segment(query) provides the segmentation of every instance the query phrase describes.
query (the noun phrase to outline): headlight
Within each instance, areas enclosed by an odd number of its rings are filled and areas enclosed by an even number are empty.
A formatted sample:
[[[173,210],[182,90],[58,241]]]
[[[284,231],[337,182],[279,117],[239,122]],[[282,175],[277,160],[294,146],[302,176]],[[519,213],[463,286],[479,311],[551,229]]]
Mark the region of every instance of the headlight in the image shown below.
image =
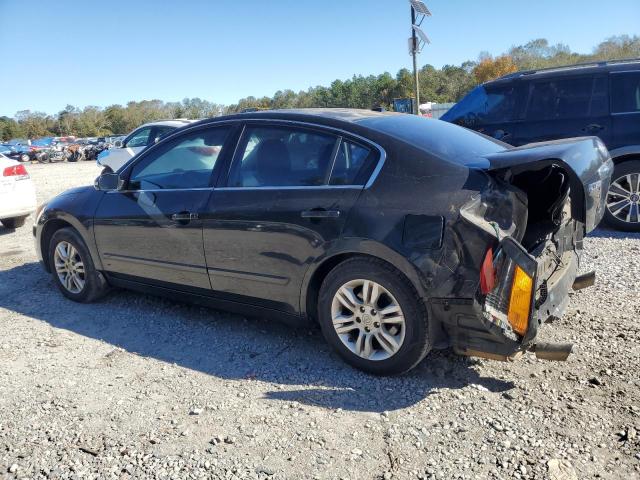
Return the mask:
[[[47,205],[47,203],[46,202],[37,206],[35,213],[35,223],[36,225],[39,221],[40,217],[42,214],[44,210]]]

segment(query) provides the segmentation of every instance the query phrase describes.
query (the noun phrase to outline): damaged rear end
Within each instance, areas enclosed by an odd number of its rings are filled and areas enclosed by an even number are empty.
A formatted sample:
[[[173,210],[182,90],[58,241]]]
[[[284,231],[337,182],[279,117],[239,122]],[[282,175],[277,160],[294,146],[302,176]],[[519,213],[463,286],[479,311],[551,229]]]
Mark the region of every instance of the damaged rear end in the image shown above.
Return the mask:
[[[597,138],[581,138],[529,145],[485,156],[474,168],[484,172],[488,179],[487,186],[459,211],[467,227],[482,230],[490,240],[479,268],[479,284],[473,303],[474,314],[470,317],[467,312],[459,315],[455,326],[449,324],[449,332],[454,348],[461,354],[504,360],[512,359],[528,350],[535,351],[538,357],[553,360],[565,360],[571,350],[571,345],[536,343],[539,328],[548,320],[562,316],[569,301],[569,291],[593,284],[594,273],[576,278],[584,236],[596,227],[604,213],[605,194],[608,189],[613,165],[606,149]]]

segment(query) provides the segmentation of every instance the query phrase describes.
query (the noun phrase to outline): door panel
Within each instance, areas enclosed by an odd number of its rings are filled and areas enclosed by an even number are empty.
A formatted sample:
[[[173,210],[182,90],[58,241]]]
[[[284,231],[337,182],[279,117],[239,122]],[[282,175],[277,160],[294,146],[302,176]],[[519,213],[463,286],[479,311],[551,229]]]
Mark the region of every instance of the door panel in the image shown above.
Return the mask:
[[[126,190],[105,193],[95,214],[95,235],[99,253],[105,269],[112,275],[135,277],[140,281],[165,284],[170,283],[172,288],[185,290],[204,289],[210,294],[211,287],[206,269],[200,216],[204,213],[213,190],[212,186],[225,160],[226,150],[225,143],[229,137],[232,152],[236,137],[231,134],[233,125],[205,127],[186,132],[170,140],[151,147],[121,173],[122,179],[126,178]]]
[[[196,218],[190,220],[172,219],[172,215],[189,212],[198,215],[203,211],[211,193],[210,189],[199,190],[120,192],[108,192],[99,204],[95,217],[95,233],[98,250],[105,270],[112,274],[119,274],[175,284],[177,289],[193,287],[211,289],[206,269],[202,239],[202,222]]]
[[[227,299],[243,301],[266,307],[294,313],[299,311],[300,289],[304,275],[310,264],[327,249],[332,242],[338,239],[350,209],[361,191],[361,187],[346,188],[332,187],[308,187],[303,188],[259,189],[242,188],[216,189],[212,195],[206,216],[203,221],[206,262],[214,294]]]

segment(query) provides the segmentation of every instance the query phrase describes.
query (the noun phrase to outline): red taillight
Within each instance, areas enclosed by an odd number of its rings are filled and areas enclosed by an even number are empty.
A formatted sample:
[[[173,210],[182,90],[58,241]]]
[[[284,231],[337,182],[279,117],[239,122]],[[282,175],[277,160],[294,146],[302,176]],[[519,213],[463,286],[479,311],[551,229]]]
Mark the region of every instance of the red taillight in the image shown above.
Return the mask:
[[[480,286],[481,292],[485,295],[492,291],[496,285],[496,274],[495,269],[493,263],[493,252],[492,248],[489,248],[486,253],[481,269],[480,274]]]
[[[3,170],[3,177],[11,177],[16,176],[22,178],[30,178],[26,169],[23,164],[18,164],[18,165],[7,167]]]

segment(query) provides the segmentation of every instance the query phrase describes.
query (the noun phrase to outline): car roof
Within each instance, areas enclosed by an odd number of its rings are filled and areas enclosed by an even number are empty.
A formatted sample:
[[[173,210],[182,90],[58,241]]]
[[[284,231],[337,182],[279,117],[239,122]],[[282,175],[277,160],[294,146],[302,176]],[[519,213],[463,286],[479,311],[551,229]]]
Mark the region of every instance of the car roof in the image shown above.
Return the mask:
[[[265,110],[233,114],[205,119],[192,125],[206,124],[232,120],[271,120],[294,121],[305,123],[310,123],[337,128],[347,128],[373,118],[398,115],[407,115],[391,112],[379,112],[363,109],[331,108],[304,108],[302,109],[283,109]]]
[[[138,128],[142,127],[151,126],[173,126],[177,128],[184,126],[197,121],[198,120],[180,119],[172,119],[168,120],[160,120],[143,124]]]
[[[505,82],[517,79],[528,78],[543,78],[594,74],[598,73],[634,70],[640,71],[640,58],[594,62],[589,62],[571,65],[530,70],[515,72],[485,83],[490,84]]]

